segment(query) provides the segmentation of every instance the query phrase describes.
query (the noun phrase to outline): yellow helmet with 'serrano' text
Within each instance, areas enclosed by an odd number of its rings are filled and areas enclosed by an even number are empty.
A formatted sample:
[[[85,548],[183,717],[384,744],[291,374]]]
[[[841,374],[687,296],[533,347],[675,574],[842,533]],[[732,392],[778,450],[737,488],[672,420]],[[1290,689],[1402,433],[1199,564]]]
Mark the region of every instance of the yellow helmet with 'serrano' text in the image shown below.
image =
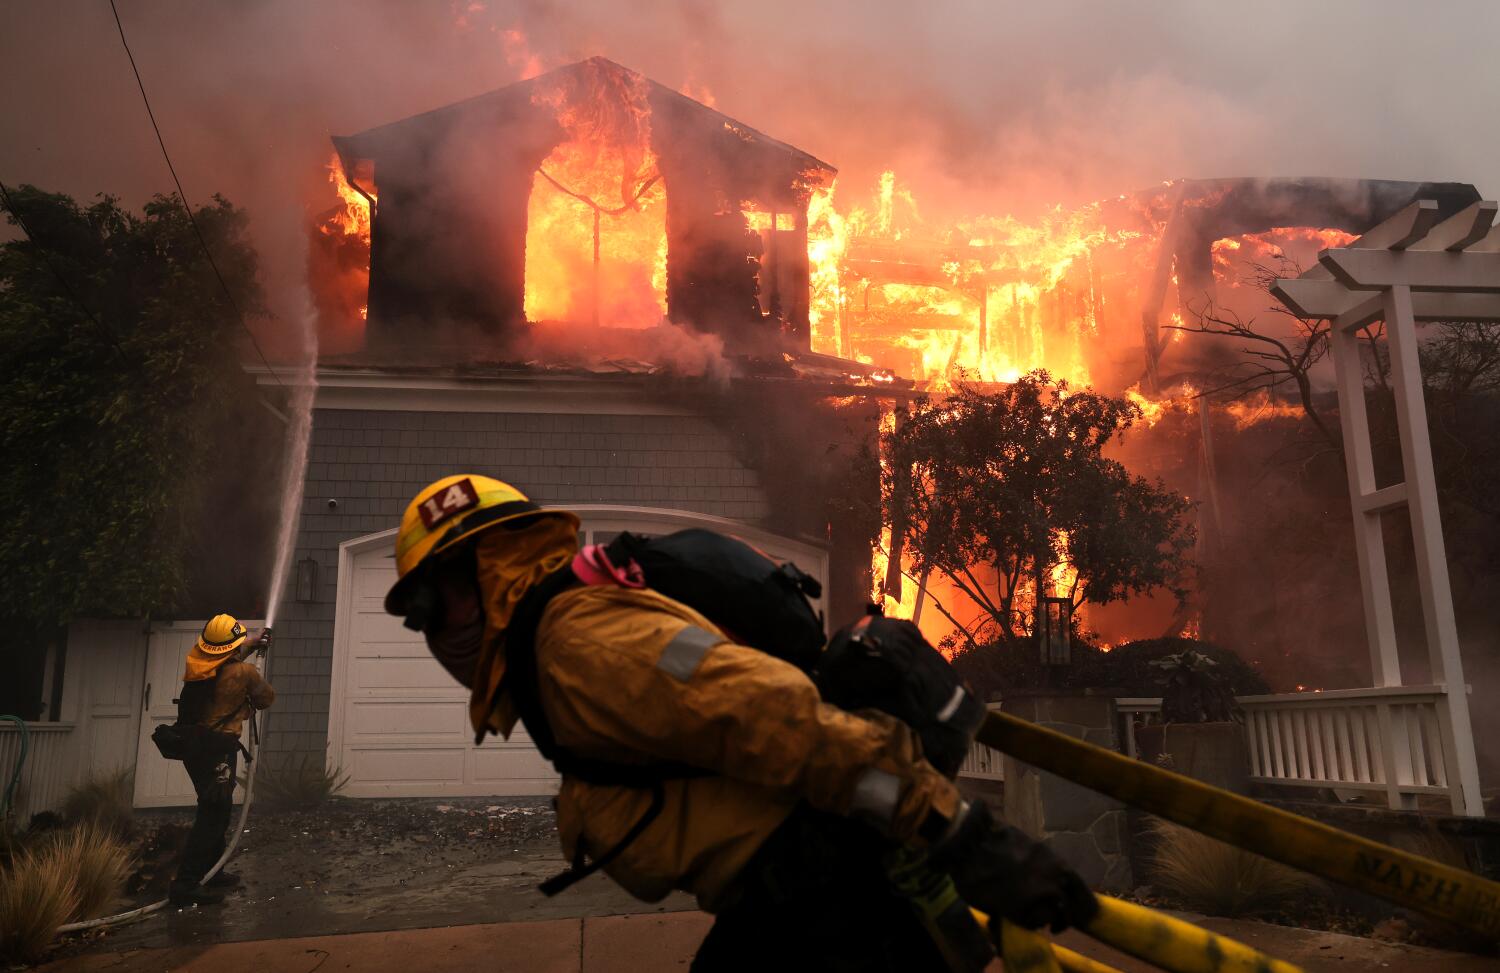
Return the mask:
[[[395,553],[398,580],[386,596],[384,609],[391,614],[404,615],[417,568],[426,561],[481,531],[516,519],[541,513],[560,514],[577,521],[576,515],[568,511],[541,507],[512,485],[496,479],[476,474],[460,474],[442,478],[422,489],[407,506],[398,532]]]
[[[206,624],[195,647],[203,653],[212,656],[222,655],[234,651],[244,642],[247,636],[247,630],[237,619],[228,614],[217,614]]]

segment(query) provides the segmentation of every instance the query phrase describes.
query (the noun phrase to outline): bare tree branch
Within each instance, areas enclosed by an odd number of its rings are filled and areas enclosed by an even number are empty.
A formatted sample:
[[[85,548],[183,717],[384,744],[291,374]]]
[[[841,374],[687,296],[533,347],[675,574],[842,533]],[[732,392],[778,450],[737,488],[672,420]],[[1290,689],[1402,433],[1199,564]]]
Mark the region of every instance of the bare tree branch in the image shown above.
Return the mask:
[[[1210,301],[1198,312],[1196,324],[1166,326],[1172,329],[1250,344],[1239,350],[1253,362],[1241,362],[1234,366],[1239,373],[1225,377],[1229,379],[1206,395],[1232,393],[1237,399],[1258,389],[1272,390],[1289,382],[1296,387],[1302,410],[1322,438],[1331,445],[1339,447],[1339,440],[1314,403],[1310,369],[1328,353],[1329,327],[1327,322],[1296,318],[1297,343],[1291,344],[1256,328],[1254,319],[1246,320],[1231,311],[1219,312]],[[1265,273],[1271,273],[1270,268],[1258,268]]]

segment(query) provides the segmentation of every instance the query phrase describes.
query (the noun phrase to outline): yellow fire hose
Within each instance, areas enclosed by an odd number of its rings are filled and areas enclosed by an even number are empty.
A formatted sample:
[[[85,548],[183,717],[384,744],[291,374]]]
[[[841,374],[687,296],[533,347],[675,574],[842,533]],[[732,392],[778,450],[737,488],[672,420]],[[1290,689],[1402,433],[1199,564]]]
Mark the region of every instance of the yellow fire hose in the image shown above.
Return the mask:
[[[1500,883],[1403,851],[1261,803],[1028,722],[1006,713],[992,711],[976,735],[978,741],[1028,764],[1224,842],[1492,938],[1500,938]]]
[[[1082,931],[1119,951],[1155,965],[1170,973],[1301,973],[1300,967],[1268,957],[1255,949],[1192,924],[1122,900],[1099,895],[1100,914]],[[1002,924],[1000,949],[1007,973],[1121,973],[1116,969],[1049,941],[1043,936],[1006,922]],[[988,917],[978,910],[971,910],[982,925],[987,925]]]
[[[1053,944],[1052,951],[1057,964],[1064,973],[1122,973],[1116,968],[1089,958],[1060,945]],[[1027,933],[1034,937],[1038,937],[1037,933]]]
[[[999,948],[1006,973],[1062,973],[1062,968],[1054,947],[1046,938],[1039,934],[1022,928],[1007,921],[1002,923]],[[981,923],[987,923],[988,916],[977,910],[972,910]]]

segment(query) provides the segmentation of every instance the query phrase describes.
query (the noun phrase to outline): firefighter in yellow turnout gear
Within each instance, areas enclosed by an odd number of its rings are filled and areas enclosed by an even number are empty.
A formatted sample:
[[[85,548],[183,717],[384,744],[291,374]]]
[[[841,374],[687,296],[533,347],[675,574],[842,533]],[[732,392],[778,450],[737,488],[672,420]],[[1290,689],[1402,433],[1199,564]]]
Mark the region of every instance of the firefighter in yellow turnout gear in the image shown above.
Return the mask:
[[[220,614],[211,619],[186,657],[178,720],[208,729],[201,739],[213,741],[182,761],[196,791],[196,814],[169,892],[169,900],[174,906],[216,904],[224,899],[224,890],[239,884],[238,876],[222,870],[204,885],[198,883],[224,853],[232,809],[238,742],[246,717],[273,704],[275,692],[255,666],[238,658],[250,637],[244,625],[228,614]],[[269,646],[271,633],[265,629],[249,646],[259,649]]]
[[[694,969],[762,968],[767,961],[792,969],[937,969],[946,965],[887,879],[880,850],[900,846],[924,850],[975,907],[1030,927],[1079,925],[1092,915],[1096,903],[1080,879],[1043,848],[993,820],[983,805],[965,803],[952,782],[924,761],[916,735],[900,720],[870,711],[851,713],[825,703],[806,673],[762,651],[737,644],[698,611],[648,589],[600,585],[567,587],[548,601],[535,624],[533,685],[519,685],[505,638],[527,593],[571,564],[578,551],[579,518],[569,511],[540,507],[502,481],[471,474],[441,479],[419,493],[406,510],[397,541],[398,581],[386,598],[386,609],[422,629],[435,658],[472,691],[470,717],[477,735],[512,733],[530,691],[558,745],[591,761],[618,767],[682,766],[691,770],[652,789],[589,781],[564,769],[557,807],[562,850],[575,861],[613,851],[603,871],[638,898],[654,902],[674,890],[686,890],[719,919],[699,954]]]

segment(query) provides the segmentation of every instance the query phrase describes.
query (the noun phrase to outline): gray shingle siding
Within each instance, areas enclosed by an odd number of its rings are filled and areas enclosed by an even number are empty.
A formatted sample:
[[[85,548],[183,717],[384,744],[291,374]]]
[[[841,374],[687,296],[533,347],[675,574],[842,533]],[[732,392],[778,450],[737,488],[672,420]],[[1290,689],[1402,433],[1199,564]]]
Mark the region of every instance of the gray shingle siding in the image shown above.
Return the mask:
[[[326,745],[339,544],[396,526],[411,495],[431,481],[456,472],[482,473],[509,481],[540,501],[564,504],[598,503],[677,508],[763,526],[769,510],[756,473],[738,460],[728,440],[706,419],[692,416],[506,414],[319,409],[315,411],[294,564],[281,603],[270,675],[278,696],[269,719],[264,747],[271,767],[305,759],[319,766]],[[306,604],[295,601],[295,563],[311,555],[319,565],[318,601]],[[328,499],[338,499],[338,509],[329,511]]]

